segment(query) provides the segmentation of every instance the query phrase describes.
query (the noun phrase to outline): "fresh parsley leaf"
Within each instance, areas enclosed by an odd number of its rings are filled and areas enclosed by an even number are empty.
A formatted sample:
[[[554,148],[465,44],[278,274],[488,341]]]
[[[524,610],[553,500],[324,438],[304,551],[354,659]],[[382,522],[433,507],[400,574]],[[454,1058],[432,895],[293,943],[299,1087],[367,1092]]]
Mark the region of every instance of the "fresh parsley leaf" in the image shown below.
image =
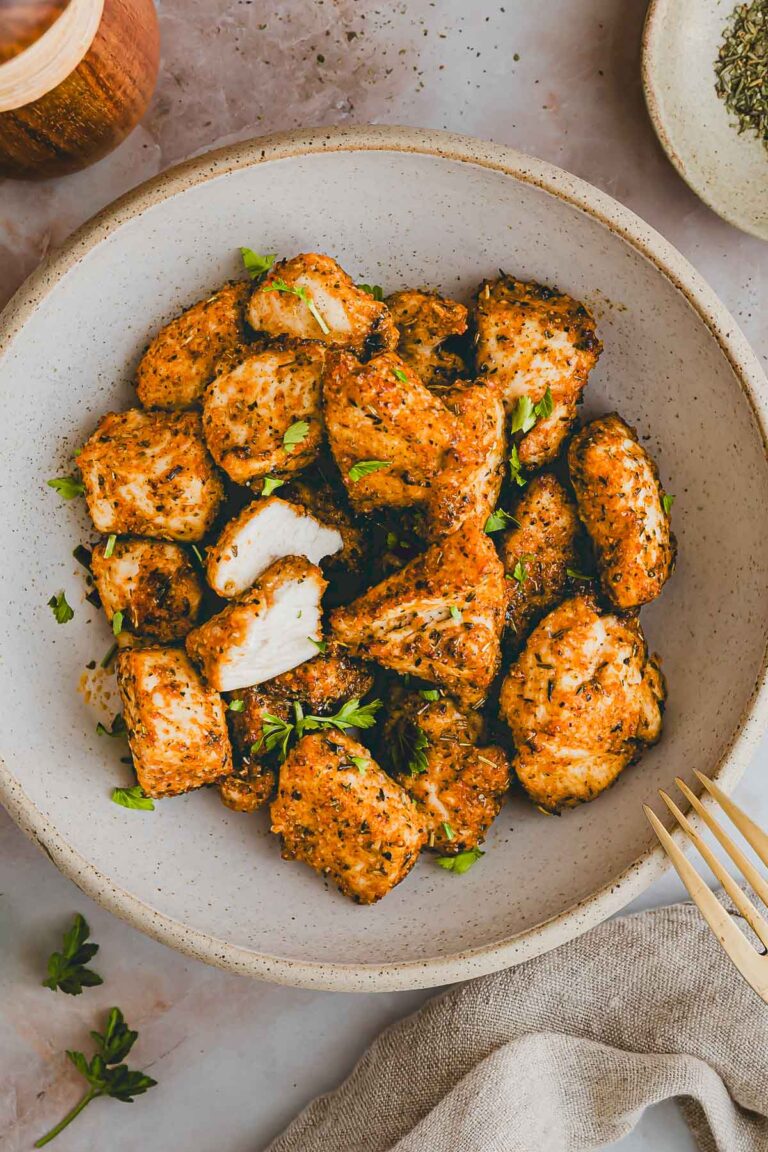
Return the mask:
[[[110,737],[117,737],[125,735],[127,730],[125,722],[122,713],[117,713],[113,720],[111,729],[109,729],[101,722],[97,723],[96,729],[97,735],[106,735]]]
[[[294,722],[286,721],[265,711],[261,713],[263,725],[262,735],[257,743],[252,746],[251,754],[256,755],[262,750],[269,752],[277,748],[282,761],[287,756],[289,744],[293,738],[299,740],[306,732],[332,728],[343,732],[352,727],[363,729],[371,728],[376,723],[376,714],[382,706],[382,700],[375,700],[365,705],[360,705],[360,700],[355,698],[344,703],[337,713],[331,716],[304,715],[302,707],[298,701],[293,701],[294,715]]]
[[[72,476],[65,476],[47,480],[47,485],[56,491],[64,500],[70,500],[84,493],[85,489],[83,483]]]
[[[546,390],[540,401],[534,405],[534,413],[537,419],[546,419],[552,414],[553,408],[553,400],[550,388],[548,385]]]
[[[424,689],[419,691],[419,693],[423,699],[432,702],[436,701],[440,699],[441,694],[439,689]]]
[[[381,700],[376,699],[362,706],[360,700],[356,698],[347,701],[335,715],[327,717],[307,717],[307,721],[311,721],[316,727],[334,727],[343,732],[352,727],[367,729],[373,727],[376,722],[376,714],[383,705]]]
[[[522,474],[522,468],[519,456],[517,445],[512,445],[509,458],[510,474],[511,480],[520,487],[526,487],[527,481]]]
[[[322,639],[318,640],[312,637],[307,637],[308,640],[317,648],[320,653],[326,653],[328,645],[326,641]]]
[[[357,288],[372,296],[375,301],[383,301],[384,295],[381,286],[377,285],[371,285],[363,283],[357,285]]]
[[[391,461],[367,460],[357,462],[350,468],[348,475],[349,479],[353,482],[357,482],[365,476],[376,472],[391,466]]]
[[[289,285],[281,278],[277,278],[264,286],[263,291],[276,291],[296,296],[306,303],[309,310],[324,335],[329,334],[330,328],[316,306],[313,299],[302,285]]]
[[[277,489],[285,484],[284,480],[268,475],[264,477],[264,480],[261,495],[265,497],[269,496]]]
[[[467,851],[451,856],[443,856],[437,858],[437,864],[442,868],[460,875],[469,870],[478,859],[482,857],[485,853],[476,847]]]
[[[117,610],[112,616],[111,622],[113,634],[117,636],[121,633],[123,625],[124,615],[123,611]]]
[[[48,601],[48,605],[52,610],[57,623],[62,624],[69,622],[74,616],[74,611],[68,603],[64,591],[54,596]]]
[[[191,549],[197,560],[200,565],[204,567],[204,558],[202,553],[196,544],[191,544]]]
[[[402,369],[396,368],[392,370],[395,376],[399,381],[403,383],[407,383],[408,378],[405,372]]]
[[[450,605],[449,609],[450,615],[454,621],[461,622],[462,618],[462,614],[460,610],[454,605]]]
[[[228,710],[235,713],[242,713],[245,707],[245,701],[242,699],[234,699],[229,702],[228,706]]]
[[[125,808],[132,809],[154,811],[154,804],[153,799],[145,795],[140,785],[136,785],[128,788],[114,788],[111,795],[111,800],[115,803]]]
[[[94,1099],[101,1096],[111,1097],[123,1102],[132,1102],[135,1097],[143,1094],[157,1083],[154,1079],[139,1071],[131,1070],[122,1062],[133,1046],[139,1033],[126,1027],[122,1013],[118,1008],[111,1008],[104,1034],[90,1032],[98,1049],[88,1062],[82,1052],[67,1050],[67,1057],[88,1083],[88,1090],[82,1098],[58,1124],[35,1143],[34,1148],[41,1148],[55,1138]]]
[[[112,556],[117,538],[116,534],[109,534],[104,551],[104,557],[109,558]]]
[[[358,770],[361,775],[365,774],[370,762],[368,758],[351,755],[349,758],[352,763]]]
[[[566,568],[566,573],[569,578],[579,581],[589,581],[593,578],[591,576],[570,568]]]
[[[98,944],[86,942],[90,934],[89,926],[83,916],[77,913],[70,928],[63,935],[62,952],[52,952],[47,965],[47,977],[41,984],[54,991],[59,990],[71,995],[79,995],[85,987],[97,986],[103,983],[101,976],[85,966],[94,956],[99,949]]]
[[[446,822],[443,822],[442,827],[444,831],[445,836],[448,841],[453,841],[455,838],[455,833],[450,824]]]
[[[286,430],[283,437],[283,446],[286,451],[292,452],[295,446],[299,444],[305,440],[309,431],[309,423],[306,421],[298,421],[291,424]]]
[[[253,280],[259,280],[263,278],[271,268],[276,259],[276,254],[261,255],[246,247],[241,247],[240,250],[244,267]]]
[[[526,562],[534,558],[528,554],[524,554],[515,563],[511,577],[521,585],[524,583],[528,575],[528,571],[526,566]]]
[[[512,433],[521,432],[525,434],[532,429],[536,422],[533,403],[528,395],[523,395],[518,398],[512,414],[510,429]]]
[[[409,756],[407,763],[407,770],[411,776],[415,776],[427,771],[428,767],[427,749],[429,748],[429,741],[426,734],[418,725],[415,728]]]
[[[676,498],[674,495],[670,495],[665,493],[662,497],[662,502],[665,513],[668,515],[670,514],[672,506]]]
[[[518,521],[502,509],[498,508],[490,514],[485,524],[485,532],[489,534],[503,530],[513,525],[519,527]]]

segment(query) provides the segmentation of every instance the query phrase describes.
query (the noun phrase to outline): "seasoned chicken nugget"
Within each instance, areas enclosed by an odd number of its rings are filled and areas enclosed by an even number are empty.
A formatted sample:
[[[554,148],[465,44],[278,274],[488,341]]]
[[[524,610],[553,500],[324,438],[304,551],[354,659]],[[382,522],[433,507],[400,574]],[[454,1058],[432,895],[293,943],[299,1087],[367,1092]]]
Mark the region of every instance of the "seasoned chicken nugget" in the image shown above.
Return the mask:
[[[331,486],[321,481],[311,482],[303,477],[296,480],[292,479],[286,497],[303,506],[325,525],[337,529],[342,539],[342,549],[326,560],[324,567],[326,572],[345,573],[361,576],[368,561],[368,544],[364,529],[354,522],[343,491],[336,492]]]
[[[449,338],[463,335],[467,327],[467,307],[433,292],[407,289],[391,294],[385,302],[399,334],[397,349],[399,355],[415,372],[428,388],[437,389],[448,386],[465,371],[464,362],[458,354],[443,347],[443,343]]]
[[[512,666],[501,688],[500,713],[512,732],[517,754],[514,766],[522,785],[537,804],[552,811],[590,800],[614,782],[624,767],[637,757],[643,746],[660,738],[665,684],[654,657],[649,659],[639,619],[602,614],[590,596],[578,596],[565,601],[546,616],[534,630],[516,663]]]
[[[327,585],[320,570],[302,557],[290,556],[275,562],[258,580],[250,591],[230,604],[186,637],[187,652],[201,666],[206,681],[221,692],[259,684],[293,668],[316,655],[321,629],[321,599]]]
[[[149,635],[166,642],[184,637],[194,625],[199,614],[203,593],[202,581],[187,552],[179,544],[129,537],[115,539],[111,537],[94,546],[90,567],[102,606],[110,622],[119,611],[123,614],[123,627],[141,635]]]
[[[390,711],[384,731],[386,743],[393,750],[398,780],[415,801],[428,833],[428,846],[447,856],[467,851],[479,844],[498,813],[509,785],[510,763],[506,752],[500,747],[480,744],[483,724],[476,711],[465,715],[449,697],[429,702],[420,692],[410,692]]]
[[[370,355],[380,350],[395,347],[398,336],[385,305],[358,287],[336,261],[326,255],[309,253],[278,262],[253,292],[248,309],[248,319],[255,330],[273,337],[283,335],[347,347],[362,355]]]
[[[380,899],[405,877],[412,868],[425,841],[425,832],[415,806],[406,792],[375,763],[366,747],[338,731],[306,734],[291,751],[281,767],[277,797],[271,806],[272,831],[281,836],[283,858],[302,860],[335,884],[342,892],[360,904],[370,904]]]
[[[369,665],[350,656],[331,641],[326,652],[319,653],[309,660],[263,684],[263,691],[279,699],[297,700],[314,712],[332,712],[336,706],[349,699],[362,699],[374,685],[374,678]]]
[[[499,280],[483,282],[478,293],[475,309],[477,371],[501,391],[508,412],[513,412],[520,397],[539,404],[549,388],[553,411],[547,416],[541,415],[523,437],[518,446],[520,463],[527,468],[537,468],[555,459],[576,418],[576,408],[590,373],[603,347],[596,335],[594,318],[582,304],[552,288],[502,275]]]
[[[324,414],[330,445],[353,507],[363,513],[382,506],[409,507],[426,499],[432,482],[441,469],[445,456],[458,434],[459,422],[438,397],[431,393],[408,366],[394,353],[385,353],[362,365],[352,354],[342,351],[328,354],[323,381]]]
[[[269,770],[258,770],[254,772],[243,767],[219,782],[218,787],[220,800],[225,806],[234,811],[248,813],[256,811],[267,803],[275,790],[276,782],[275,774]]]
[[[649,602],[659,595],[674,566],[676,546],[656,465],[638,441],[636,432],[615,413],[587,424],[574,439],[569,450],[568,459],[580,516],[594,545],[603,588],[606,595],[618,608],[629,609]]]
[[[256,350],[246,348],[238,349],[220,362],[215,376],[203,397],[203,433],[212,456],[232,480],[239,484],[246,484],[271,472],[283,475],[304,469],[316,459],[322,440],[323,431],[320,407],[320,391],[325,349],[316,342],[293,342],[287,341]]]
[[[140,402],[146,408],[183,409],[196,405],[201,399],[206,386],[212,378],[217,360],[242,340],[244,333],[244,309],[251,287],[245,282],[230,282],[212,295],[194,305],[161,329],[148,346],[137,368],[137,391]]]
[[[199,541],[211,526],[223,496],[223,485],[203,442],[199,415],[192,412],[170,413],[130,409],[104,416],[78,456],[89,513],[96,528],[106,534],[138,535],[193,542]]]
[[[414,674],[438,684],[470,706],[483,700],[500,664],[500,644],[506,598],[503,567],[489,538],[478,524],[467,520],[458,531],[448,536],[348,605],[333,610],[330,620],[333,636],[360,656],[402,673]]]
[[[139,785],[148,796],[159,797],[183,793],[215,781],[232,772],[232,758],[223,702],[217,693],[206,686],[183,650],[173,648],[146,647],[123,649],[117,656],[117,680],[129,742]]]

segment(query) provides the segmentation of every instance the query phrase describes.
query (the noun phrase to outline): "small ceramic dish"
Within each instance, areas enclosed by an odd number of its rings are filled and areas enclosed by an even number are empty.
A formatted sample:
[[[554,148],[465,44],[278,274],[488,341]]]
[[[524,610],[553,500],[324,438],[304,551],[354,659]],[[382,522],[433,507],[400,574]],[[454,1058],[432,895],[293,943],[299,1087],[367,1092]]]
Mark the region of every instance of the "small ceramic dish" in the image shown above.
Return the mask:
[[[715,91],[715,65],[726,25],[737,0],[652,0],[646,18],[642,47],[642,79],[647,106],[656,133],[669,158],[694,192],[723,219],[751,234],[768,240],[768,150],[752,131],[739,134],[737,123]]]
[[[239,972],[296,985],[366,991],[436,985],[496,970],[559,944],[618,910],[661,874],[666,864],[640,806],[680,775],[696,790],[695,767],[730,789],[747,762],[768,710],[765,667],[768,476],[764,379],[754,356],[716,295],[668,243],[606,194],[551,166],[503,147],[432,131],[371,127],[260,139],[196,159],[131,193],[91,222],[25,284],[0,320],[0,443],[4,514],[0,523],[0,698],[2,705],[0,800],[68,876],[107,907],[171,946]],[[642,613],[650,646],[661,653],[670,688],[663,739],[595,802],[553,819],[513,793],[489,834],[485,856],[464,876],[443,871],[427,854],[403,883],[375,907],[356,907],[300,863],[282,861],[264,811],[248,817],[225,809],[212,789],[157,803],[154,812],[129,811],[110,802],[112,786],[132,783],[124,743],[95,732],[119,709],[112,680],[97,667],[112,638],[102,613],[85,600],[84,574],[72,558],[73,543],[94,537],[80,500],[62,501],[45,480],[71,471],[72,456],[104,413],[137,403],[131,377],[149,333],[240,270],[239,245],[282,254],[319,250],[335,256],[357,280],[393,289],[425,284],[468,302],[480,281],[501,268],[569,291],[595,311],[605,350],[586,390],[585,416],[617,410],[641,432],[675,501],[673,519],[681,560],[661,599]],[[64,627],[55,622],[47,601],[64,588],[76,614]]]

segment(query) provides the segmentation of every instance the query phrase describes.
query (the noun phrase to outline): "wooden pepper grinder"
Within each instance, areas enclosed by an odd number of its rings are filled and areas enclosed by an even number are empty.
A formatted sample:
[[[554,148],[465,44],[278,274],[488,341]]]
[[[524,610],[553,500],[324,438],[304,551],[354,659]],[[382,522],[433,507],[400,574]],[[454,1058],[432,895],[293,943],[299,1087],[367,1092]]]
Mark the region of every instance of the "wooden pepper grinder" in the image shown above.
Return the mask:
[[[152,0],[0,0],[0,176],[27,179],[55,176],[84,168],[114,149],[138,123],[146,109],[155,86],[159,60],[159,37],[156,12]]]

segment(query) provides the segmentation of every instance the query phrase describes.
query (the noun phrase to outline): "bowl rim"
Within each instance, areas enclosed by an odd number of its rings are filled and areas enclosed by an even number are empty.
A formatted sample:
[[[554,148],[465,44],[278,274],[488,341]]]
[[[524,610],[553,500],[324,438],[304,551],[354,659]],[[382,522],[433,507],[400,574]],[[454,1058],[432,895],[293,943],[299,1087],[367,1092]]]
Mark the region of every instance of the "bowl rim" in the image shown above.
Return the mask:
[[[540,189],[592,217],[642,254],[679,290],[715,338],[741,386],[760,433],[768,467],[768,384],[755,354],[716,293],[673,246],[634,213],[601,190],[551,164],[499,144],[433,129],[363,125],[299,130],[257,138],[205,153],[175,166],[125,194],[83,225],[27,279],[0,315],[0,359],[35,310],[56,284],[113,230],[159,202],[227,173],[286,158],[337,152],[381,151],[419,154],[492,169]],[[0,799],[16,823],[84,893],[149,936],[197,959],[238,973],[286,985],[342,991],[392,991],[443,985],[500,970],[557,947],[619,911],[669,869],[665,854],[655,841],[617,876],[586,897],[548,919],[513,936],[449,955],[380,964],[297,960],[233,944],[171,918],[114,883],[76,851],[34,805],[5,763],[0,759]],[[711,774],[725,791],[732,790],[748,763],[768,719],[768,650],[752,691],[729,743]],[[672,834],[681,846],[687,839],[678,827]]]

